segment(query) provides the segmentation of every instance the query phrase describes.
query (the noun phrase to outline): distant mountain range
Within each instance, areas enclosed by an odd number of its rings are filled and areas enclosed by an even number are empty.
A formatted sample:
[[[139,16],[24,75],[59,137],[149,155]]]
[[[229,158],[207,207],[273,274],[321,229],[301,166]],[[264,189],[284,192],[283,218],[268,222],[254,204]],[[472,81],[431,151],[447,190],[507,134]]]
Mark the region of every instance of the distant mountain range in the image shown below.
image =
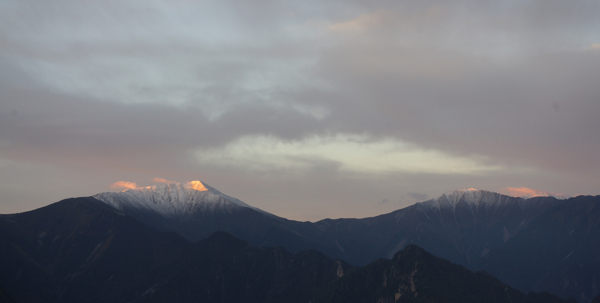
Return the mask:
[[[247,251],[232,259],[258,264],[250,255],[262,259],[317,255],[324,258],[308,272],[339,270],[345,273],[344,278],[328,275],[322,283],[327,289],[313,288],[309,293],[318,293],[320,297],[305,298],[314,302],[335,302],[334,298],[357,298],[349,289],[359,289],[357,285],[342,287],[351,281],[349,270],[364,280],[365,290],[373,296],[368,299],[394,302],[396,294],[379,279],[389,273],[400,251],[419,251],[423,255],[427,252],[474,270],[484,270],[521,291],[549,292],[564,298],[573,297],[580,302],[590,302],[600,291],[600,197],[581,196],[565,200],[548,197],[521,199],[485,191],[460,190],[380,216],[362,219],[328,219],[313,223],[288,220],[268,213],[222,193],[196,180],[187,184],[167,184],[117,193],[102,193],[91,197],[66,200],[28,213],[0,216],[0,264],[5,268],[0,275],[0,285],[19,302],[60,302],[157,301],[185,291],[189,293],[193,287],[181,285],[198,278],[211,294],[217,291],[201,269],[189,271],[193,268],[212,268],[191,255],[206,254],[208,239],[229,236],[208,237],[217,231],[225,231],[261,249],[244,246]],[[279,301],[269,292],[289,293],[259,279],[266,289],[261,302]],[[298,293],[306,292],[309,281],[322,278],[315,276],[313,280],[298,281]],[[213,269],[210,277],[233,273],[233,269]],[[272,252],[285,251],[280,257],[255,254],[248,251]],[[274,272],[264,272],[264,280],[292,283],[282,278],[267,280]],[[302,271],[295,269],[295,274],[278,272],[292,279]],[[437,295],[429,290],[416,300]],[[396,288],[401,281],[410,282],[404,272],[403,279],[393,281]],[[264,264],[253,268],[244,274],[253,275]],[[233,300],[252,302],[232,295]],[[327,257],[316,252],[308,253],[308,249],[323,252]],[[522,294],[509,296],[514,302]],[[240,280],[239,288],[250,287]],[[402,293],[412,289],[409,282]],[[235,252],[219,251],[220,256]],[[401,302],[410,302],[405,294]],[[34,290],[28,290],[31,285],[38,285]]]
[[[413,245],[408,246],[391,260],[381,259],[363,267],[354,267],[341,260],[334,260],[317,251],[309,250],[293,255],[282,247],[270,247],[256,248],[224,232],[218,232],[194,244],[173,233],[163,233],[155,231],[93,198],[76,198],[62,201],[31,212],[0,217],[0,284],[8,291],[2,299],[6,302],[273,302],[472,302],[574,303],[546,293],[526,295],[508,286],[486,273],[473,273],[461,266],[436,257]]]

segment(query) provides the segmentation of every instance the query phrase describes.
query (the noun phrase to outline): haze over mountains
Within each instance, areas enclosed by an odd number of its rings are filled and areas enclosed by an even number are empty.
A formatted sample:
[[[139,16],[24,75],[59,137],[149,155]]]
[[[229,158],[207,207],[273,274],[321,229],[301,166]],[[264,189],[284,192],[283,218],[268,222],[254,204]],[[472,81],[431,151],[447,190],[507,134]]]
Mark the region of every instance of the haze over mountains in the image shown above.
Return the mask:
[[[88,273],[91,279],[110,279],[109,270],[97,268],[98,272],[108,271],[103,278],[77,266],[67,264],[65,244],[56,252],[58,242],[79,234],[87,249],[77,244],[78,249],[88,252],[79,259],[83,264],[110,250],[112,243],[122,236],[123,245],[133,245],[138,241],[151,241],[147,243],[139,243],[138,249],[151,246],[140,260],[132,256],[130,262],[113,256],[110,262],[126,263],[125,268],[138,268],[142,262],[151,262],[154,267],[144,269],[145,274],[133,270],[131,274],[142,276],[168,263],[180,253],[217,231],[226,231],[256,247],[282,247],[294,254],[311,249],[317,250],[334,259],[340,259],[359,266],[366,265],[382,257],[395,260],[394,255],[413,243],[437,256],[465,266],[472,270],[485,270],[506,283],[522,291],[546,291],[565,298],[572,296],[581,302],[588,302],[599,294],[600,278],[600,262],[597,258],[600,253],[600,197],[582,196],[565,200],[548,197],[521,199],[480,190],[460,190],[447,193],[437,198],[376,217],[360,219],[326,219],[314,223],[293,221],[270,214],[224,194],[201,182],[195,181],[187,184],[167,184],[115,193],[103,193],[90,197],[60,203],[60,212],[55,204],[29,213],[2,216],[2,238],[14,250],[3,250],[3,259],[37,260],[32,254],[43,254],[30,271],[42,270],[47,277],[65,275],[68,270],[59,275],[51,269],[73,266],[70,279]],[[89,216],[89,211],[73,212],[72,207],[91,207],[100,213],[92,217],[113,236],[92,240],[83,229],[92,227],[89,220],[79,216]],[[155,243],[146,236],[128,244],[123,235],[114,232],[129,234],[147,227],[158,233]],[[49,284],[37,296],[43,296],[55,289],[66,292],[52,277],[48,280],[34,283]],[[4,274],[2,283],[8,290],[20,286],[10,274]],[[61,226],[60,222],[48,223],[70,214],[73,226]],[[158,243],[172,246],[174,251],[152,246]],[[132,284],[127,278],[121,277],[126,285]],[[61,256],[59,260],[52,260],[51,256]],[[76,283],[68,287],[84,287]],[[48,225],[58,230],[46,230]],[[17,268],[12,267],[13,273],[18,273]],[[106,216],[111,218],[108,222],[104,222]],[[59,295],[56,300],[65,300]]]

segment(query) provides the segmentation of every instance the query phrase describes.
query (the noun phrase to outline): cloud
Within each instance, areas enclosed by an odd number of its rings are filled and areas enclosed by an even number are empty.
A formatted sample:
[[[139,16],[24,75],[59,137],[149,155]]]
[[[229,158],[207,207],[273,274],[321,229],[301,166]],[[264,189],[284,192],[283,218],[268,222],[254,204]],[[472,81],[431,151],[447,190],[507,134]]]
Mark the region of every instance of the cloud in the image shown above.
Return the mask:
[[[352,200],[411,195],[418,200],[460,187],[497,188],[498,184],[522,184],[564,192],[594,194],[600,181],[600,163],[596,152],[600,147],[600,104],[598,47],[600,19],[600,2],[580,1],[567,4],[554,1],[460,3],[436,0],[394,3],[387,1],[264,1],[254,5],[236,0],[214,2],[170,1],[42,1],[33,6],[10,0],[0,10],[0,163],[17,163],[0,183],[13,184],[12,175],[20,174],[21,181],[42,171],[45,177],[59,170],[68,180],[85,180],[90,170],[97,174],[84,193],[91,194],[107,189],[96,184],[110,184],[114,179],[149,180],[158,175],[178,180],[203,180],[223,186],[238,196],[276,207],[314,200],[316,214],[334,200],[330,215]],[[75,182],[56,187],[66,191],[85,181]],[[371,186],[356,191],[352,186]],[[310,192],[296,189],[310,187]]]
[[[111,188],[116,189],[124,188],[125,189],[137,189],[137,187],[136,183],[124,181],[119,181],[110,185]]]
[[[153,178],[153,180],[151,181],[158,183],[162,183],[167,184],[178,183],[175,181],[170,181],[163,178]]]
[[[348,135],[340,134],[333,136],[313,136],[300,140],[283,140],[269,136],[249,136],[243,137],[221,148],[198,150],[195,154],[200,163],[220,164],[226,166],[246,167],[252,170],[264,171],[275,170],[294,170],[299,171],[308,169],[328,163],[335,166],[341,172],[365,173],[372,174],[397,172],[412,173],[455,174],[479,174],[502,170],[502,166],[485,163],[485,159],[474,156],[470,157],[457,157],[435,150],[422,149],[407,143],[389,138],[373,139],[365,135]]]
[[[550,196],[560,198],[567,198],[568,196],[563,194],[559,194],[538,190],[533,189],[525,187],[520,187],[516,188],[512,187],[501,188],[500,193],[516,197],[528,198],[535,197],[548,197]]]
[[[363,14],[353,19],[346,21],[341,22],[328,26],[327,30],[333,33],[360,33],[385,26],[391,24],[394,20],[394,16],[392,12],[386,11],[378,11],[378,12],[366,14]]]

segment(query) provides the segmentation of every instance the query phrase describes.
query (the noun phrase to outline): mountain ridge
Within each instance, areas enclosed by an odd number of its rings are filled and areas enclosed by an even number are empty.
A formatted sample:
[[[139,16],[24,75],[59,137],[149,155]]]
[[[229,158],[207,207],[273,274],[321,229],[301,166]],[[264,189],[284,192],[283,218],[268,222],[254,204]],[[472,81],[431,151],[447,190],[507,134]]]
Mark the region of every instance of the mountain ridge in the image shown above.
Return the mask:
[[[350,292],[366,285],[375,292],[364,292],[370,302],[394,302],[393,295],[371,286],[372,279],[361,281],[363,268],[352,266],[341,260],[335,260],[315,250],[308,250],[294,254],[281,247],[256,247],[225,232],[216,232],[193,245],[173,232],[157,232],[129,216],[124,215],[108,205],[92,197],[67,199],[30,212],[0,216],[0,281],[0,285],[15,302],[44,303],[99,302],[265,302],[323,302],[364,302]],[[400,279],[411,272],[396,267],[403,265],[411,270],[410,266],[429,264],[424,276],[420,273],[413,281],[419,294],[413,293],[398,302],[416,302],[451,295],[452,299],[443,302],[465,302],[465,298],[482,298],[476,289],[483,288],[514,294],[513,301],[501,296],[490,302],[506,303],[513,302],[533,303],[552,302],[529,295],[525,295],[493,279],[473,279],[475,274],[458,265],[447,267],[448,262],[426,253],[420,248],[409,246],[404,255],[413,256],[413,260],[380,260],[365,269],[376,277],[389,276],[388,285],[390,289],[410,289],[412,282]],[[431,277],[450,270],[450,275],[438,280]],[[462,288],[448,287],[448,283],[460,283],[464,280]],[[568,303],[569,301],[550,296],[555,303]],[[429,292],[421,292],[424,286]]]
[[[225,199],[223,194],[200,182],[182,189],[198,191],[202,195],[208,195],[230,206],[213,208],[205,207],[193,208],[185,215],[175,212],[176,216],[166,216],[153,208],[146,208],[124,201],[119,210],[110,204],[90,197],[121,215],[131,217],[156,231],[177,233],[191,243],[196,243],[217,231],[226,231],[256,247],[283,246],[293,254],[309,249],[317,250],[332,258],[344,260],[354,265],[365,265],[382,257],[391,258],[399,251],[412,244],[417,245],[437,256],[474,270],[485,270],[523,291],[548,291],[564,297],[573,296],[582,302],[588,302],[598,294],[600,283],[600,262],[593,257],[600,253],[600,196],[583,196],[562,200],[551,197],[519,198],[486,191],[472,190],[460,190],[448,192],[437,198],[422,202],[382,215],[360,219],[325,219],[313,223],[295,221],[260,212],[251,207],[244,207]],[[135,198],[143,199],[143,191],[128,190],[113,195],[119,197],[141,194]],[[156,198],[167,197],[172,201],[182,198],[182,194],[152,196]],[[174,185],[155,187],[156,188],[181,190]],[[190,187],[202,186],[199,191]],[[537,253],[532,253],[532,245]]]

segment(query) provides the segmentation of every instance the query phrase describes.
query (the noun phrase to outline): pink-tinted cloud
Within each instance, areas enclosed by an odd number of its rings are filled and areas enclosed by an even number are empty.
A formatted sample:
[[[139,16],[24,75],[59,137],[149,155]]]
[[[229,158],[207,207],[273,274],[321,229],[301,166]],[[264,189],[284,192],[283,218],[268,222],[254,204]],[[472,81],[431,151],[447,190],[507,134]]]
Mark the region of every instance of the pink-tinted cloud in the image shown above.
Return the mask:
[[[167,184],[176,183],[178,182],[174,181],[167,180],[163,178],[155,178],[151,181],[158,183],[163,183]]]
[[[113,183],[110,187],[114,189],[124,188],[125,189],[136,189],[137,187],[136,183],[124,181],[120,181]]]
[[[525,187],[506,187],[502,189],[501,188],[500,193],[505,194],[510,196],[526,198],[537,197],[546,197],[551,196],[559,198],[566,198],[567,195],[548,192],[529,188]]]

